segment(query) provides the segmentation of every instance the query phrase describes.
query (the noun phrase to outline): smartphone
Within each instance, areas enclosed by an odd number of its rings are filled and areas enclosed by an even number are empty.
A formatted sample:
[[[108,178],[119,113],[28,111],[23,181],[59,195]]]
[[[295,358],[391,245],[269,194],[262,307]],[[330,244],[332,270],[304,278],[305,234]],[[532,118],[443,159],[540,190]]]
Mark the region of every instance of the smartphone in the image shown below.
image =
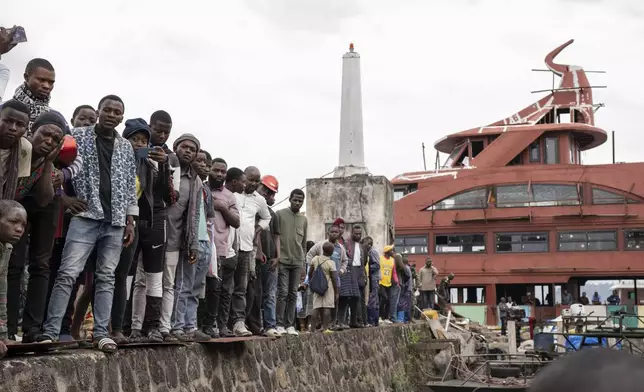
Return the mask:
[[[145,148],[139,148],[135,150],[135,156],[138,158],[147,158],[149,154],[149,153],[152,149],[148,147],[143,147]]]
[[[14,45],[20,43],[27,42],[27,39],[25,29],[21,26],[17,26],[14,30],[10,44]]]

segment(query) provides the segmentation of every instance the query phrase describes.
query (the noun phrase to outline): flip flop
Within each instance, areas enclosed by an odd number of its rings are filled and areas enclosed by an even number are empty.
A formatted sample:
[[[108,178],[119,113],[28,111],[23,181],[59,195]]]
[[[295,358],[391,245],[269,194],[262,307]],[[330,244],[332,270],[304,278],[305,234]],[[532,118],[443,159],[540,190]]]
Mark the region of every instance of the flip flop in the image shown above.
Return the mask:
[[[104,337],[99,340],[94,340],[94,347],[103,352],[108,353],[113,353],[117,351],[118,347],[116,343],[112,339],[108,337]]]

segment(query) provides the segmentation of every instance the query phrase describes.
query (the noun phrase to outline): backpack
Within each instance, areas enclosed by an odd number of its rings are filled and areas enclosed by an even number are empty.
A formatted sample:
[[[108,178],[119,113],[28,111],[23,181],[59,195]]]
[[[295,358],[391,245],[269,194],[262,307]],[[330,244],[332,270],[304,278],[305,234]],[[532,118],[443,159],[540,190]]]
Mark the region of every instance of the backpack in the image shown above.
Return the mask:
[[[314,271],[311,279],[309,283],[309,288],[315,293],[322,296],[327,292],[328,288],[328,282],[324,273],[320,267],[329,260],[325,260],[325,261],[317,266]]]

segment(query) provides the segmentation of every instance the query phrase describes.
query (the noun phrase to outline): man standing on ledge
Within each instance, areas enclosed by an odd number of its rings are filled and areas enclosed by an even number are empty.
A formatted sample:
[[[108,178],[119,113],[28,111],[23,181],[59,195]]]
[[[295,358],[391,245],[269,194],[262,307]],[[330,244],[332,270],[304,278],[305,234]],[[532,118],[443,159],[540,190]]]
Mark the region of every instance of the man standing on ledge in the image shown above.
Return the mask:
[[[307,229],[308,225],[306,217],[300,212],[305,196],[303,191],[299,189],[294,189],[289,196],[290,207],[277,212],[276,216],[279,221],[280,234],[280,258],[278,268],[278,295],[276,308],[277,334],[281,335],[285,333],[292,335],[299,335],[293,326],[296,308],[297,290],[304,270],[305,254],[307,239]]]
[[[43,326],[43,334],[37,340],[41,342],[49,342],[57,339],[72,289],[77,278],[83,270],[90,254],[96,247],[97,255],[95,278],[94,325],[94,346],[104,352],[116,352],[117,344],[107,336],[114,291],[115,271],[119,261],[122,248],[131,245],[134,239],[134,217],[138,215],[138,204],[136,194],[136,168],[133,149],[129,141],[121,137],[115,130],[124,118],[124,103],[117,95],[107,95],[98,104],[99,116],[98,125],[73,129],[72,133],[78,145],[78,155],[82,157],[84,163],[82,169],[74,179],[73,184],[77,197],[87,203],[87,209],[73,217],[69,226],[61,264],[50,298],[47,319]]]

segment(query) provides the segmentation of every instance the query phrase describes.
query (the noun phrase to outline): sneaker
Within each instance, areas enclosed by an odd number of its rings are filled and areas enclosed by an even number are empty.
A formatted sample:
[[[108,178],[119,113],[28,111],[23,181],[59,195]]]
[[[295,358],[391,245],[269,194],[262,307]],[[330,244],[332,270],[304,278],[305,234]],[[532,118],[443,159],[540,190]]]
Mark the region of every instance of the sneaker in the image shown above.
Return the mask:
[[[205,333],[198,329],[186,334],[186,335],[196,342],[200,342],[207,341],[211,339],[210,335]]]
[[[220,337],[220,335],[219,330],[215,327],[203,327],[202,330],[202,332],[208,335],[212,339],[216,339]]]
[[[219,336],[223,338],[231,337],[235,337],[235,333],[234,335],[226,326],[223,326],[219,328]]]
[[[281,336],[275,328],[270,328],[264,332],[264,336],[270,337],[273,338],[277,338]]]
[[[286,329],[283,328],[285,327],[279,326],[276,328],[276,332],[278,336],[281,336],[286,334]]]
[[[294,336],[299,336],[299,332],[292,326],[291,326],[286,329],[286,334]]]
[[[36,342],[41,343],[51,343],[55,340],[54,339],[46,335],[39,335],[35,340]]]
[[[334,333],[334,331],[329,329],[327,329],[323,331],[323,334],[329,335]]]
[[[252,334],[246,327],[243,321],[239,321],[234,324],[233,328],[233,332],[235,336],[242,337],[252,336]]]
[[[390,325],[394,323],[390,320],[386,319],[387,320],[382,320],[381,323],[382,324],[386,325]]]
[[[158,329],[154,328],[149,331],[147,337],[147,342],[152,343],[162,343],[164,342],[164,338],[160,331]],[[144,338],[141,336],[140,341]],[[139,334],[141,334],[140,332],[139,330]]]

